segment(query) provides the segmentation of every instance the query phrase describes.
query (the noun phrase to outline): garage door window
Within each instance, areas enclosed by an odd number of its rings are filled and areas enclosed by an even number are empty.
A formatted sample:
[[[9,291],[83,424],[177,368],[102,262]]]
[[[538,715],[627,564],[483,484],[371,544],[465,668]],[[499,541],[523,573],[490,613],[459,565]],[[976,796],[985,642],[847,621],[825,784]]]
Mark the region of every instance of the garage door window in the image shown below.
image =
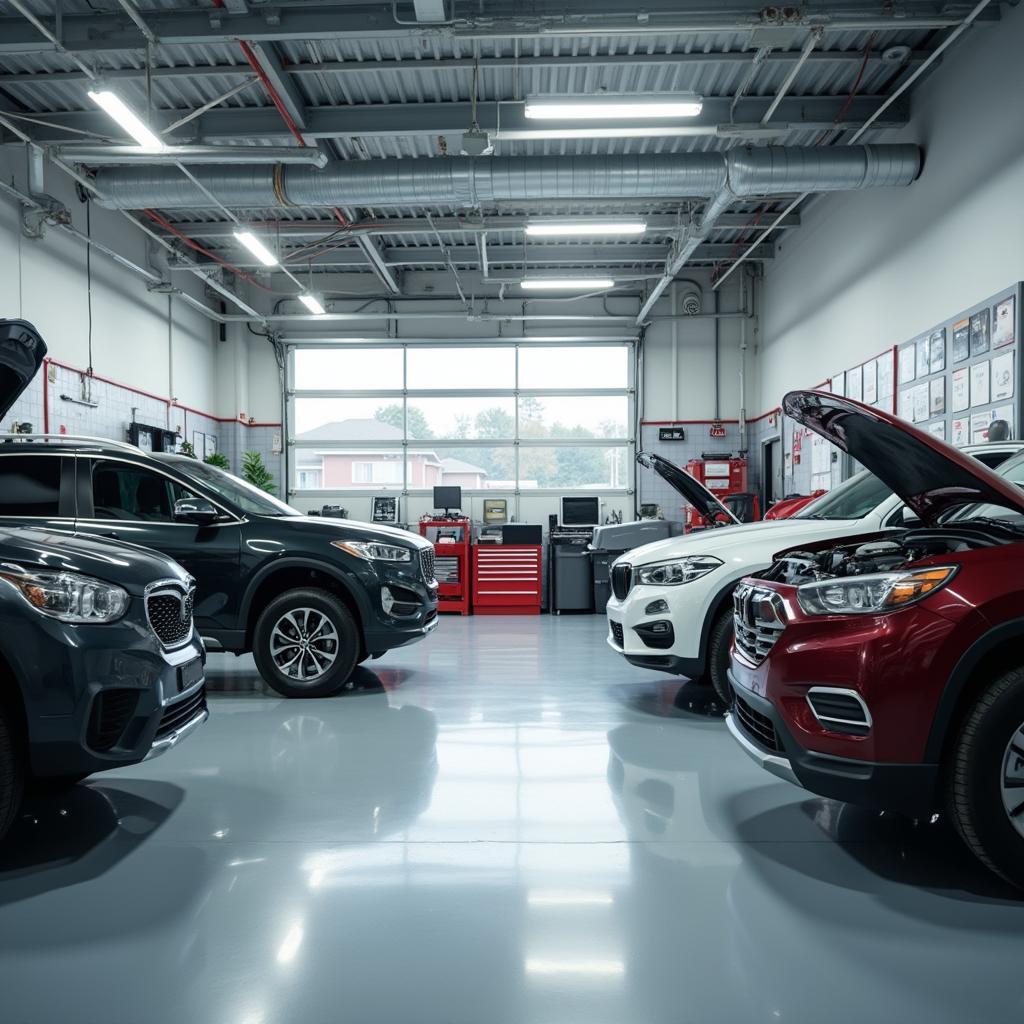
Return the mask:
[[[626,490],[631,488],[634,408],[632,344],[497,343],[492,345],[416,344],[339,351],[295,345],[288,360],[290,402],[289,415],[293,491],[380,490],[428,491],[434,485],[458,485],[470,490]],[[370,388],[372,367],[381,366],[376,387]]]

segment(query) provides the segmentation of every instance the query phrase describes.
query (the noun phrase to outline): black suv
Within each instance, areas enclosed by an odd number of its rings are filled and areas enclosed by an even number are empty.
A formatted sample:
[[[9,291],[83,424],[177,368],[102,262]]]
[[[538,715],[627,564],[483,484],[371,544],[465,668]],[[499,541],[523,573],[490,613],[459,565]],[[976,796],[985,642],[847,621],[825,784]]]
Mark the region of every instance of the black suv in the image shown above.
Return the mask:
[[[195,625],[210,649],[253,654],[262,677],[280,694],[290,697],[323,697],[341,690],[359,662],[424,638],[437,624],[437,585],[434,575],[434,548],[429,542],[403,530],[343,520],[308,517],[237,477],[188,456],[148,453],[124,443],[85,438],[36,438],[30,435],[0,445],[0,524],[38,525],[137,544],[162,552],[181,564],[197,581]]]
[[[19,808],[26,786],[51,789],[68,785],[94,772],[137,763],[171,749],[207,718],[204,690],[204,649],[192,621],[193,581],[181,567],[159,553],[109,540],[76,537],[47,528],[26,528],[0,523],[0,837],[7,831]],[[0,415],[5,414],[37,370],[47,349],[36,331],[24,321],[0,320]],[[15,486],[26,503],[47,500],[32,475],[22,476],[16,465],[0,487]],[[72,494],[73,478],[62,470],[57,482],[58,492]]]

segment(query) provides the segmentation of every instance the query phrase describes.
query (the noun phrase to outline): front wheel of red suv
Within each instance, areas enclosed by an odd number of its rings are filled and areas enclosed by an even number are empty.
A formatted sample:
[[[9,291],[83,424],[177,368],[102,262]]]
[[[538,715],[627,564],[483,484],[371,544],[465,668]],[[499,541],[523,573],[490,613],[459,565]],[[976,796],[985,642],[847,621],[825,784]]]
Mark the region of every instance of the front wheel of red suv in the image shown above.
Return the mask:
[[[948,804],[951,820],[962,839],[975,855],[992,870],[1014,885],[1024,889],[1024,667],[1018,667],[1000,676],[983,691],[970,709],[957,737],[948,774]]]

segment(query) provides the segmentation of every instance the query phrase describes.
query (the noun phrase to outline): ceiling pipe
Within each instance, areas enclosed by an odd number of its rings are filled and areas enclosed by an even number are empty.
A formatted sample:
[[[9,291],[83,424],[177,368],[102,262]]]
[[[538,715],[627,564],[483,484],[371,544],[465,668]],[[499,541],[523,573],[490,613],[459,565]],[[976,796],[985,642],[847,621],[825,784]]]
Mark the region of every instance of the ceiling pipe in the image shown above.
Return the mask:
[[[637,317],[637,324],[643,323],[664,291],[715,226],[718,219],[734,201],[744,198],[799,193],[845,191],[884,187],[908,186],[920,175],[922,150],[912,145],[880,145],[836,148],[812,147],[793,148],[735,149],[728,152],[728,174],[721,187],[710,200],[702,216],[686,230],[666,264],[664,273],[648,296]]]
[[[104,205],[119,209],[166,208],[209,208],[210,202],[203,189],[215,194],[225,205],[236,208],[368,206],[373,208],[438,204],[472,207],[500,202],[539,199],[586,200],[597,198],[717,197],[712,206],[722,205],[724,189],[730,197],[908,185],[919,175],[921,150],[915,145],[877,145],[836,149],[808,147],[738,147],[726,152],[565,157],[406,159],[336,162],[321,170],[303,167],[260,167],[210,168],[197,174],[201,189],[172,168],[150,167],[113,168],[99,171],[95,181]]]
[[[183,163],[194,165],[228,165],[295,164],[323,168],[328,162],[328,156],[319,149],[291,147],[186,145],[180,146],[169,146],[160,151],[148,151],[136,146],[116,146],[93,144],[65,144],[51,148],[58,157],[75,163],[93,166],[140,165],[162,166]]]

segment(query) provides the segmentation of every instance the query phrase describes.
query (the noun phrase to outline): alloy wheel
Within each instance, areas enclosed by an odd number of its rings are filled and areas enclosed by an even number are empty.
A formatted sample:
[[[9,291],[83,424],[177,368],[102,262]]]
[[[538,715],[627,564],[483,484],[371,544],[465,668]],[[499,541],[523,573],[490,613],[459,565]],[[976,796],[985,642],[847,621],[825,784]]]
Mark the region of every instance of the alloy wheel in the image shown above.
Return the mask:
[[[1004,754],[1001,783],[1001,792],[1004,809],[1017,832],[1024,836],[1024,723],[1011,736]]]
[[[283,674],[300,683],[313,683],[319,680],[330,670],[337,658],[339,643],[338,633],[331,621],[324,613],[312,608],[305,607],[290,610],[280,617],[271,631],[270,652],[275,665]]]

